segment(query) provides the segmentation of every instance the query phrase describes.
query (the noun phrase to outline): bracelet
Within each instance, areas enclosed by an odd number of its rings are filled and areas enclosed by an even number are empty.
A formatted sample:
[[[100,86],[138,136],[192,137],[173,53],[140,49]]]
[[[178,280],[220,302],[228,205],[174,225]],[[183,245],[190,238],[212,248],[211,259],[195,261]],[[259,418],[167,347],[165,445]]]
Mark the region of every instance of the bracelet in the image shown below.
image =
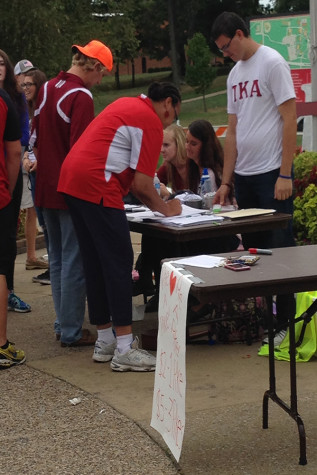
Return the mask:
[[[280,174],[279,177],[285,179],[292,179],[292,176],[288,176]]]
[[[227,186],[231,189],[232,188],[231,184],[227,183],[221,183],[220,187],[221,186]]]

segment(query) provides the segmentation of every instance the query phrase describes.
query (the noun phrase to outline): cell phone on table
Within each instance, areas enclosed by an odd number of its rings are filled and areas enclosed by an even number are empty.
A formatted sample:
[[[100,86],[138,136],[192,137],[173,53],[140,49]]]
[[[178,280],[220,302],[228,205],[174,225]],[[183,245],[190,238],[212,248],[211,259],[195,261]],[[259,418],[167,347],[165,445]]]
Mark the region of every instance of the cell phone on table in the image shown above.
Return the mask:
[[[235,271],[239,271],[250,270],[251,267],[242,263],[229,263],[224,265],[225,268]]]

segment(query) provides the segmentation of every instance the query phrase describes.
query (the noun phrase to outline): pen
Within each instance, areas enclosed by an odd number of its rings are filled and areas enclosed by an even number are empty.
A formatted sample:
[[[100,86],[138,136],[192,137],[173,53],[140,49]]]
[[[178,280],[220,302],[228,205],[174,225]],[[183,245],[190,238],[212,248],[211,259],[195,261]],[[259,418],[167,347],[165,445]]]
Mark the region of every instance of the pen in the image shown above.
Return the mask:
[[[266,249],[253,248],[249,248],[248,250],[250,254],[261,254],[272,255],[272,250]]]

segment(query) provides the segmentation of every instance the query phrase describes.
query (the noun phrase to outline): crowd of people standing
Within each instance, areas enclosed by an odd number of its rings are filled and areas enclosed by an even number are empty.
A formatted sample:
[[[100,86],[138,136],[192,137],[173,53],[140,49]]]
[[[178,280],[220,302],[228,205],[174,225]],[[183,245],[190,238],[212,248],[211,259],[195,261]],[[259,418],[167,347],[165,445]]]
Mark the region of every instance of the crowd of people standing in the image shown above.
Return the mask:
[[[16,233],[20,207],[27,209],[26,229],[27,245],[26,269],[45,269],[45,274],[34,278],[34,282],[51,283],[56,319],[54,325],[55,337],[62,347],[94,345],[93,360],[100,362],[110,362],[113,371],[154,371],[156,362],[155,356],[139,348],[139,343],[132,331],[132,281],[133,253],[123,200],[129,192],[151,209],[168,216],[181,214],[181,203],[175,196],[181,189],[197,193],[202,173],[207,169],[216,203],[227,204],[237,200],[239,207],[265,207],[292,213],[292,163],[296,133],[295,95],[288,65],[279,54],[251,39],[245,22],[236,14],[225,12],[214,21],[212,32],[214,40],[220,51],[237,63],[228,77],[228,130],[225,145],[223,149],[210,122],[203,120],[192,121],[186,132],[176,123],[181,109],[181,96],[178,88],[170,82],[153,82],[146,93],[134,98],[120,98],[95,117],[93,97],[90,91],[113,68],[112,50],[96,39],[83,46],[73,44],[71,67],[48,82],[44,73],[27,60],[18,61],[14,69],[5,51],[0,51],[0,226],[5,230],[0,239],[0,368],[25,362],[25,354],[8,340],[6,332],[7,309],[28,313],[32,308],[14,293],[14,266],[16,254]],[[155,274],[156,293],[150,304],[150,310],[157,309],[161,259],[177,255],[224,252],[235,250],[240,242],[236,236],[186,243],[186,249],[176,250],[173,243],[142,239],[144,285],[151,287],[153,270]],[[291,225],[284,231],[242,236],[244,247],[294,246]],[[288,315],[294,311],[294,295],[277,296],[278,318],[283,332],[286,328]],[[49,263],[35,254],[35,241],[37,220],[44,233]],[[83,326],[87,299],[90,322],[97,328],[97,338]],[[154,189],[153,180],[161,152],[165,162],[156,172],[161,182],[161,195]],[[239,93],[239,85],[249,81],[252,89],[249,94],[246,87]]]

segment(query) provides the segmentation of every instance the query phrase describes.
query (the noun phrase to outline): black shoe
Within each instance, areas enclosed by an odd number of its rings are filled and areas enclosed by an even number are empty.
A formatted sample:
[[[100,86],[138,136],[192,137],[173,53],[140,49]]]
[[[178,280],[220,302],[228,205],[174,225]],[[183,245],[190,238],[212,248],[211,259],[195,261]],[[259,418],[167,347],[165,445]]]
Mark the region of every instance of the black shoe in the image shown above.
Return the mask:
[[[195,311],[191,308],[188,308],[187,315],[187,322],[188,324],[201,322],[208,321],[212,316],[214,309],[210,304],[206,304],[197,311]]]
[[[34,276],[32,279],[32,281],[36,283],[40,283],[44,285],[49,285],[51,284],[50,277],[50,272],[48,268],[44,273],[39,274],[38,276]]]
[[[144,312],[147,313],[157,312],[158,310],[159,298],[159,294],[157,293],[156,292],[147,303],[145,307],[145,308]]]

